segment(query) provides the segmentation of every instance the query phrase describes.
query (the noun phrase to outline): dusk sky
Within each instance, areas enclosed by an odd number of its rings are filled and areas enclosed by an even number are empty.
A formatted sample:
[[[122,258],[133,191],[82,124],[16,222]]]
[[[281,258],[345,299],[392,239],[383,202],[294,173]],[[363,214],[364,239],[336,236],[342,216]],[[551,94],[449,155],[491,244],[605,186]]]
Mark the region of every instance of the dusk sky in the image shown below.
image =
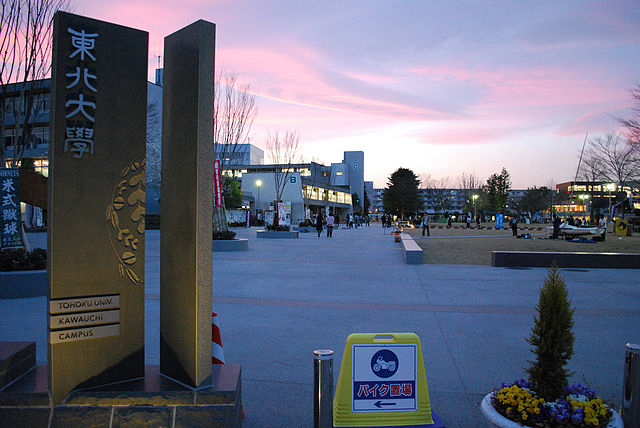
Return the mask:
[[[344,150],[362,150],[365,154],[365,180],[374,181],[374,187],[385,187],[389,175],[401,166],[437,178],[450,177],[453,188],[460,173],[474,173],[483,180],[506,167],[516,190],[573,180],[586,131],[590,137],[620,129],[615,117],[631,115],[630,89],[640,83],[640,1],[567,1],[353,0],[293,1],[171,0],[74,0],[73,12],[150,32],[149,73],[150,81],[161,55],[164,37],[201,18],[216,23],[216,64],[249,83],[256,95],[258,111],[252,134],[252,143],[264,149],[268,132],[294,130],[300,134],[301,154],[305,161],[340,162]]]

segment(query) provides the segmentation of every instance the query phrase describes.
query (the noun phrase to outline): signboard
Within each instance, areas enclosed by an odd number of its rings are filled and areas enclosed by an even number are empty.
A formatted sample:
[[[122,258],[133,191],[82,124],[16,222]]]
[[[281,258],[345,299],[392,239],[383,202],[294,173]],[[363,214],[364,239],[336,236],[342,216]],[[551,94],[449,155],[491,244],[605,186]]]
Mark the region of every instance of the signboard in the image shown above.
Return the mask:
[[[105,296],[96,296],[60,299],[52,299],[49,303],[49,322],[50,336],[49,340],[51,344],[55,344],[115,336],[120,335],[120,295],[107,295]]]
[[[290,176],[289,181],[290,179],[290,183],[295,184],[297,181],[297,177],[295,176]]]
[[[144,376],[144,359],[145,199],[148,34],[142,31],[73,14],[57,11],[54,20],[52,61],[50,130],[48,197],[49,358],[49,388],[52,404],[58,404],[75,388],[96,386]]]
[[[401,345],[394,344],[390,345],[353,345],[352,380],[352,412],[376,411],[395,412],[408,410],[413,411],[417,410],[416,391],[417,366],[416,361],[416,344]]]
[[[214,203],[216,207],[222,207],[222,200],[221,177],[221,169],[219,160],[215,160],[214,163]]]
[[[496,229],[503,229],[504,214],[496,214]]]
[[[20,199],[19,184],[19,172],[18,168],[0,168],[0,191],[2,220],[1,225],[1,248],[21,248],[24,246],[22,238]]]
[[[414,333],[356,333],[348,336],[341,365],[333,406],[333,423],[335,427],[347,427],[362,426],[373,427],[392,426],[433,427],[434,423],[430,406],[422,353],[419,339]]]

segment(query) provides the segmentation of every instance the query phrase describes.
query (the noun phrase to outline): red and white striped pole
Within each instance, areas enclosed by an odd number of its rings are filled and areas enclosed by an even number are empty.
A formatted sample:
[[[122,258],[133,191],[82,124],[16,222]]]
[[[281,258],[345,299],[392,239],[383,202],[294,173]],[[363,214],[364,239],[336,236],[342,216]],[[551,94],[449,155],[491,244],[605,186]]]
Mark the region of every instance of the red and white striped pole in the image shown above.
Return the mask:
[[[212,312],[212,364],[223,364],[225,363],[223,347],[222,346],[221,335],[217,320],[217,312]]]

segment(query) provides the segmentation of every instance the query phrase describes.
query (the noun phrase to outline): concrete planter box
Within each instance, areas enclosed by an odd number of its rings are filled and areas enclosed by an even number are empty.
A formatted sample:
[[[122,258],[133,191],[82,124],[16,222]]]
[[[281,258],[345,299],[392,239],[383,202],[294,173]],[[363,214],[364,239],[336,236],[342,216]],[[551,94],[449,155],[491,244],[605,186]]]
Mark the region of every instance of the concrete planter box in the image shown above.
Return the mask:
[[[257,238],[268,239],[298,239],[298,233],[300,232],[294,231],[275,231],[259,230],[255,233]]]
[[[241,251],[248,251],[248,239],[244,238],[236,238],[232,240],[213,240],[213,252],[218,252]]]
[[[48,294],[48,282],[46,270],[38,270],[34,271],[16,271],[0,272],[0,299],[8,299],[32,297],[45,296]]]

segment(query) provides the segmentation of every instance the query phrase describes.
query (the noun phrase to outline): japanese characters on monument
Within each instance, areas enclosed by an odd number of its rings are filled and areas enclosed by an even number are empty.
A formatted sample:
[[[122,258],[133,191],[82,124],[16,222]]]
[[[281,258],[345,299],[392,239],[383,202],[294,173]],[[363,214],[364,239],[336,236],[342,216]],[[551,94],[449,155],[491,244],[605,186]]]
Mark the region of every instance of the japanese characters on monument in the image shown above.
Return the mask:
[[[1,248],[20,248],[24,246],[22,238],[21,223],[20,197],[19,188],[19,172],[18,168],[0,168],[0,195],[2,207],[1,238]]]
[[[81,158],[86,154],[94,155],[94,132],[96,104],[94,94],[98,92],[96,70],[90,66],[96,61],[94,49],[98,33],[87,33],[84,28],[76,29],[68,27],[67,31],[71,36],[72,49],[68,59],[76,61],[67,67],[66,74],[67,80],[66,91],[65,113],[66,125],[64,151],[73,153],[73,158]]]

